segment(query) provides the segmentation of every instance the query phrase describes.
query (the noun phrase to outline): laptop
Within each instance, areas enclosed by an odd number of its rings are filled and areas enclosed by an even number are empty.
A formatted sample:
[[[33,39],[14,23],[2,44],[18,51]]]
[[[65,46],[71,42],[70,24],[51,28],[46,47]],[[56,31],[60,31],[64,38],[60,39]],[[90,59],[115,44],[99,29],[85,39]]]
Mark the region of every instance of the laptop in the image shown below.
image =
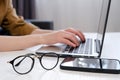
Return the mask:
[[[36,51],[36,54],[41,54],[50,53],[54,53],[59,54],[60,57],[66,57],[70,56],[81,57],[96,57],[94,58],[99,57],[101,56],[103,44],[106,30],[108,19],[109,12],[111,1],[112,0],[102,0],[102,5],[101,10],[99,23],[98,28],[97,34],[95,38],[91,37],[87,38],[86,39],[85,43],[80,43],[80,45],[78,47],[74,48],[70,46],[63,44],[61,44],[57,43],[59,44],[48,45],[44,45],[39,49]]]

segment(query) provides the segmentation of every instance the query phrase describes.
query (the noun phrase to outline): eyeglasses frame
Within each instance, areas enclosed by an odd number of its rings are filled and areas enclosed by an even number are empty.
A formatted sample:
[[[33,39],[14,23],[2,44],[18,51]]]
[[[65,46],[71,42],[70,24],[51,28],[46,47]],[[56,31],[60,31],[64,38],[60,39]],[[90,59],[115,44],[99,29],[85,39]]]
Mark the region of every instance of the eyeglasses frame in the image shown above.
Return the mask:
[[[57,65],[59,61],[59,55],[55,53],[51,52],[50,53],[40,54],[36,54],[30,53],[23,55],[18,56],[12,60],[7,62],[8,63],[12,64],[12,66],[15,72],[17,72],[19,74],[23,75],[28,73],[33,69],[35,61],[35,58],[38,58],[41,66],[43,67],[43,69],[47,70],[51,70],[55,68]],[[14,66],[14,61],[19,58],[21,57],[25,57],[23,58],[29,57],[32,61],[32,65],[29,71],[25,72],[26,73],[21,73],[16,70]],[[52,57],[57,57],[57,61],[54,67],[53,67],[49,69],[45,68],[42,63],[42,61],[41,63],[42,57],[46,56],[48,54],[53,54],[57,56],[49,56]],[[23,59],[19,62],[17,63],[19,64]],[[35,56],[33,57],[30,56]]]

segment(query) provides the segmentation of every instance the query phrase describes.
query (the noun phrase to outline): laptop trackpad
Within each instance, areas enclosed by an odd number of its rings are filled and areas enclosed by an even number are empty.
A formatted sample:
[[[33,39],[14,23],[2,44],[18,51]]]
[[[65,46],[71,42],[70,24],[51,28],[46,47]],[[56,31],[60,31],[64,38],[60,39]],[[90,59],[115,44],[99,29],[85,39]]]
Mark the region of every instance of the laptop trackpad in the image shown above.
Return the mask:
[[[57,44],[53,45],[45,45],[40,48],[40,50],[39,48],[37,52],[58,52],[56,53],[61,52],[62,52],[66,46],[62,44]]]

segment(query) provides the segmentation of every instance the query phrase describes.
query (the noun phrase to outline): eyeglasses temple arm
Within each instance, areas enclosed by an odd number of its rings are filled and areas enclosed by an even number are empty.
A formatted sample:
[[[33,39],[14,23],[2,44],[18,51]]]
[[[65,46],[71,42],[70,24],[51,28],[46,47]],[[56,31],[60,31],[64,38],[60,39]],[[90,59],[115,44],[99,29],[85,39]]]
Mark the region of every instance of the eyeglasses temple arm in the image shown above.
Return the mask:
[[[19,66],[22,61],[26,58],[26,56],[16,64],[15,65],[15,66]]]

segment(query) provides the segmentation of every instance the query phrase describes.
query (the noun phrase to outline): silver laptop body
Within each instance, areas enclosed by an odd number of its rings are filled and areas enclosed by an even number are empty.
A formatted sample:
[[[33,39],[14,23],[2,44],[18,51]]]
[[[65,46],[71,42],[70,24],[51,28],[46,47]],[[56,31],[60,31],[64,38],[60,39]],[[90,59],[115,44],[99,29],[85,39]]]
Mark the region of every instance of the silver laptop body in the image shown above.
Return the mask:
[[[98,31],[96,35],[97,36],[93,38],[93,37],[86,38],[86,42],[84,43],[80,43],[80,46],[76,47],[78,48],[73,48],[70,46],[68,46],[64,44],[61,44],[57,43],[59,44],[49,45],[43,45],[42,48],[39,49],[35,52],[38,54],[52,53],[56,53],[60,55],[62,57],[73,56],[78,57],[76,56],[83,57],[100,57],[101,55],[103,45],[105,33],[106,32],[106,28],[108,19],[109,12],[111,1],[112,0],[103,0],[102,5],[100,18],[99,22]]]

